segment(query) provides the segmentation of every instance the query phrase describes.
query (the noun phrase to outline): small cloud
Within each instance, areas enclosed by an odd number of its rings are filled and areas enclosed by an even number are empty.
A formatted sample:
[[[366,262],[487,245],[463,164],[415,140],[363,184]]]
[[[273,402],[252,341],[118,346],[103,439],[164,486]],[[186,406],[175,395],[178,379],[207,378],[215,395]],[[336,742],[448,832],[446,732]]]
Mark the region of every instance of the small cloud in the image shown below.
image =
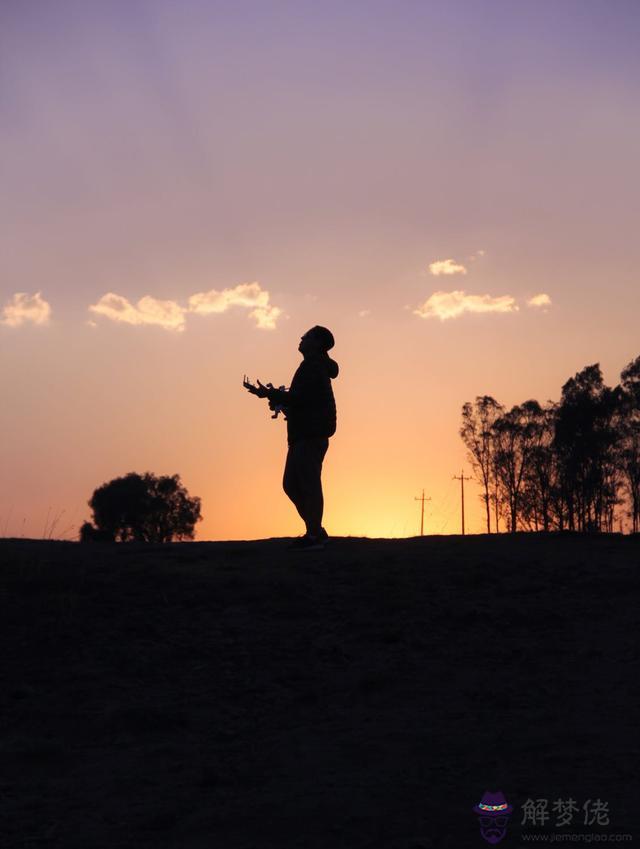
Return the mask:
[[[365,309],[358,312],[358,314],[359,317],[365,317],[369,315],[370,315],[371,311],[369,309]]]
[[[473,254],[469,256],[469,260],[474,261],[478,258],[482,258],[485,254],[485,250],[480,249]]]
[[[27,322],[31,322],[38,325],[48,324],[51,312],[50,304],[40,297],[42,292],[38,291],[35,295],[30,296],[26,293],[20,292],[14,294],[11,300],[3,307],[0,323],[15,327],[19,326]]]
[[[270,296],[268,290],[263,290],[258,282],[240,284],[220,291],[214,289],[193,295],[189,299],[189,311],[204,315],[224,312],[232,306],[240,306],[250,308],[249,316],[255,320],[257,328],[266,329],[274,329],[278,318],[282,313],[281,309],[270,304]]]
[[[148,324],[161,326],[165,329],[180,332],[184,332],[184,315],[186,310],[175,302],[168,300],[158,300],[150,296],[144,296],[135,305],[123,296],[111,292],[106,294],[94,305],[89,306],[89,310],[97,314],[103,315],[111,320],[135,325]]]
[[[455,260],[450,258],[433,262],[429,265],[429,270],[432,275],[437,276],[445,275],[466,274],[467,270],[462,264],[458,264]]]
[[[437,317],[442,321],[459,316],[466,312],[477,313],[497,312],[501,313],[517,311],[518,307],[513,296],[508,295],[493,297],[487,294],[483,295],[469,295],[459,289],[451,292],[437,291],[425,301],[423,305],[412,311],[423,318]]]
[[[549,295],[545,293],[539,293],[530,298],[527,302],[527,306],[534,307],[545,307],[551,305],[551,299]]]

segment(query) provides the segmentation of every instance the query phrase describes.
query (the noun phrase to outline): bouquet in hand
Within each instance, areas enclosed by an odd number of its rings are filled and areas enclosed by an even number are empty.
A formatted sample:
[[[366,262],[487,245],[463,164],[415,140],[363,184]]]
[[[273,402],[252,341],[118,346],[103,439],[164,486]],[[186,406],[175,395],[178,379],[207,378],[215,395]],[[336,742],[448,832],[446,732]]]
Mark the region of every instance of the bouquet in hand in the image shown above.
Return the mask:
[[[243,385],[250,393],[262,398],[267,396],[268,398],[269,390],[274,388],[272,383],[268,383],[264,385],[257,379],[257,386],[250,382],[246,375],[243,377]],[[285,419],[287,418],[285,406],[269,399],[269,407],[274,413],[272,418],[276,419],[281,411]],[[283,385],[277,388],[280,390],[285,390],[285,386]]]
[[[270,418],[276,419],[282,411],[285,421],[287,418],[286,407],[283,405],[270,400],[269,403],[269,407],[274,413]],[[282,391],[285,390],[285,386],[283,384],[277,388]],[[268,382],[267,387],[270,388],[274,388],[272,384]]]

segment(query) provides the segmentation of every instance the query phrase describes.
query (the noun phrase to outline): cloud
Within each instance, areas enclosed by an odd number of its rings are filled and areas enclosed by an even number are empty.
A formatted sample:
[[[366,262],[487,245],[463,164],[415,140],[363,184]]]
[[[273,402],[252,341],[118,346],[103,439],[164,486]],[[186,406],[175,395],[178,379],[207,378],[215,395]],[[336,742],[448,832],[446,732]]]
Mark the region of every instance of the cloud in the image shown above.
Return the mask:
[[[110,292],[100,298],[97,304],[89,306],[89,310],[97,314],[103,315],[111,320],[136,325],[146,324],[157,325],[169,330],[180,332],[184,331],[184,315],[186,310],[174,301],[166,300],[162,301],[149,296],[144,296],[134,305],[126,297]]]
[[[527,305],[531,307],[545,307],[551,305],[551,299],[549,295],[545,293],[539,293],[530,298],[527,302]]]
[[[14,294],[11,301],[4,306],[0,323],[15,327],[19,326],[27,322],[31,322],[38,325],[48,324],[51,312],[50,304],[41,297],[41,292],[39,291],[31,297],[27,293],[19,292]]]
[[[486,252],[482,249],[480,249],[473,254],[469,256],[470,261],[474,261],[478,258],[480,258],[484,256]]]
[[[420,306],[412,312],[423,318],[438,318],[442,321],[459,316],[466,312],[479,313],[496,312],[501,313],[517,311],[518,307],[513,296],[507,295],[493,297],[487,294],[483,295],[469,295],[459,289],[451,292],[438,291],[434,293]]]
[[[274,329],[278,318],[282,313],[281,309],[270,304],[270,296],[268,291],[263,289],[258,282],[240,284],[220,291],[214,289],[190,296],[189,301],[189,311],[204,315],[224,312],[232,306],[238,306],[250,308],[249,317],[255,319],[257,328],[266,329]]]
[[[249,313],[249,317],[256,319],[256,326],[261,329],[275,329],[277,320],[283,310],[273,306],[257,307]]]
[[[361,317],[365,317],[371,314],[371,311],[368,309],[363,309],[358,312],[358,316]]]
[[[258,282],[242,284],[219,291],[213,289],[206,292],[196,293],[188,298],[188,306],[184,307],[174,301],[156,299],[150,296],[144,296],[135,305],[126,298],[113,292],[106,293],[96,304],[90,306],[89,310],[115,321],[136,325],[148,324],[160,326],[170,331],[183,332],[185,328],[185,316],[189,313],[196,313],[201,315],[218,314],[225,312],[232,306],[239,306],[249,309],[249,315],[259,329],[274,329],[282,310],[270,304],[269,292],[262,289]],[[88,321],[89,326],[96,326],[94,322]]]
[[[461,274],[467,274],[467,269],[461,264],[457,264],[454,259],[448,259],[432,262],[429,266],[429,270],[431,274],[435,276]]]

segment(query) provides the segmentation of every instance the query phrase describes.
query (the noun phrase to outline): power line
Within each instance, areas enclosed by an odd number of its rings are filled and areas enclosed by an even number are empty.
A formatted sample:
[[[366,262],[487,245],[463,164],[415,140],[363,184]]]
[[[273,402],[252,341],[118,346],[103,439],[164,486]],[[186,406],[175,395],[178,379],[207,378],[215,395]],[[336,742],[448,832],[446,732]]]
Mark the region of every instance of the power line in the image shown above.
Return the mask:
[[[461,513],[462,535],[466,534],[465,533],[465,527],[464,504],[464,480],[470,480],[473,478],[470,476],[464,476],[463,470],[461,470],[461,475],[459,476],[454,475],[451,479],[457,480],[459,479],[461,483]]]
[[[424,525],[424,503],[426,499],[426,501],[431,500],[430,496],[425,498],[424,490],[423,488],[421,497],[414,497],[414,500],[421,502],[421,524],[420,535],[422,536],[424,535],[423,531]]]

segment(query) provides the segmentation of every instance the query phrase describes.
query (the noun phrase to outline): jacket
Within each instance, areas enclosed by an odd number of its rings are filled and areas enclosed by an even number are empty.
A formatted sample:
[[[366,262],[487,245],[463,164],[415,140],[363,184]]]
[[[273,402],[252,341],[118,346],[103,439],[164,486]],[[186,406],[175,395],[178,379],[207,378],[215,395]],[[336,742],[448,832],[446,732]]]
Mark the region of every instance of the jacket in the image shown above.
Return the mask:
[[[336,432],[336,407],[331,382],[339,373],[338,364],[325,353],[311,357],[307,357],[301,362],[292,379],[289,390],[269,389],[268,399],[282,405],[287,417],[287,439],[289,444],[306,437],[330,437]]]

